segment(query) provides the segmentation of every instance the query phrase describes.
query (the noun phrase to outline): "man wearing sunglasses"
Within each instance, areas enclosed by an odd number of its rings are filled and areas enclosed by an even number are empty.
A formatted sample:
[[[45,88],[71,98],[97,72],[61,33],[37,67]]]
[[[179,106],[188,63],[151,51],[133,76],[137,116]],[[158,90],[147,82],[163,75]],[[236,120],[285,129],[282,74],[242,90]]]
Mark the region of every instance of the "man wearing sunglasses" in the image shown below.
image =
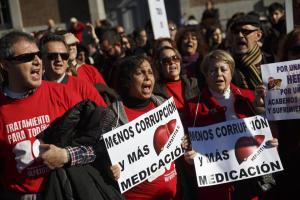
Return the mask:
[[[0,199],[36,199],[50,170],[62,167],[67,164],[72,165],[82,164],[79,161],[74,163],[74,156],[78,154],[78,149],[74,148],[61,148],[51,144],[45,144],[36,137],[52,123],[81,100],[80,96],[72,91],[68,91],[67,88],[60,84],[42,81],[42,63],[39,50],[32,35],[22,32],[12,32],[3,36],[0,40],[0,53],[1,69],[3,74],[4,80],[0,90],[0,161],[1,165],[0,174]],[[95,158],[90,158],[91,161]]]
[[[235,72],[233,78],[233,82],[237,85],[242,88],[246,88],[254,90],[256,86],[262,84],[260,65],[263,63],[269,63],[274,61],[274,58],[262,52],[259,44],[263,34],[260,25],[259,17],[253,14],[246,14],[241,16],[234,20],[230,28],[231,34],[231,38],[232,42],[229,48],[231,53],[235,60],[236,66]]]
[[[96,89],[92,84],[84,80],[81,80],[76,77],[67,75],[66,70],[67,72],[68,64],[69,54],[67,45],[64,40],[65,37],[51,33],[50,33],[43,36],[40,41],[40,49],[42,53],[42,57],[43,65],[45,70],[44,75],[44,80],[52,81],[65,84],[67,86],[68,90],[72,90],[76,92],[80,95],[82,99],[89,99],[95,102],[99,106],[106,106],[105,102]]]

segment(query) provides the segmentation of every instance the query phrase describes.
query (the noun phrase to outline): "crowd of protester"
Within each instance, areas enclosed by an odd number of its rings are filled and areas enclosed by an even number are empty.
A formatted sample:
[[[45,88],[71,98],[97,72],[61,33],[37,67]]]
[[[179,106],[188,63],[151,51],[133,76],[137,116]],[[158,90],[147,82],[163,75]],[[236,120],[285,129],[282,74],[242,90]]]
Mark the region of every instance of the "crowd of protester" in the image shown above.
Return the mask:
[[[300,183],[291,181],[300,178],[299,164],[300,147],[299,120],[270,121],[271,130],[274,138],[270,142],[273,148],[277,148],[284,168],[284,172],[209,187],[197,188],[193,160],[197,153],[193,150],[186,131],[182,144],[186,152],[182,157],[172,163],[169,169],[154,175],[149,179],[122,194],[118,190],[117,181],[120,175],[120,166],[111,164],[102,135],[137,118],[160,105],[169,97],[173,97],[185,128],[204,126],[226,121],[264,114],[264,100],[266,89],[263,85],[261,70],[261,64],[300,59],[300,30],[296,28],[290,33],[286,33],[284,6],[278,3],[273,3],[269,6],[267,21],[261,21],[262,17],[255,12],[245,13],[234,13],[227,23],[225,28],[221,26],[218,10],[211,1],[207,1],[206,8],[199,23],[193,15],[180,25],[168,20],[170,38],[162,38],[155,40],[150,20],[142,27],[138,28],[131,33],[127,33],[122,25],[113,26],[106,20],[98,20],[94,25],[82,22],[74,17],[70,19],[70,26],[66,30],[56,27],[53,20],[48,20],[48,29],[30,33],[13,31],[3,36],[0,40],[1,83],[0,102],[0,199],[26,200],[41,199],[71,199],[186,200],[194,199],[233,200],[286,199],[287,195],[297,194],[300,187]]]

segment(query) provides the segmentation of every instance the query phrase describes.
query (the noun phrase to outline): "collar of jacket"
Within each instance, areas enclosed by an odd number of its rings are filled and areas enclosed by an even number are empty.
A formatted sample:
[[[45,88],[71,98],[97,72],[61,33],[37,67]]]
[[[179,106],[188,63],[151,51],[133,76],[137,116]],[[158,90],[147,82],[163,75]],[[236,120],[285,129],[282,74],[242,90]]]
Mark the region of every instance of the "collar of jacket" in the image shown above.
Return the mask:
[[[180,77],[181,82],[182,80],[183,88],[183,94],[186,101],[187,99],[187,101],[194,98],[200,94],[200,91],[198,85],[197,79],[192,77],[189,77],[185,74],[181,74]],[[170,96],[168,95],[165,82],[161,80],[158,80],[155,85],[153,93],[157,95],[159,95],[165,98],[169,98]]]
[[[114,102],[113,102],[110,107],[111,107],[111,110],[115,113],[117,120],[115,127],[112,128],[116,128],[120,126],[121,125],[128,123],[129,120],[128,120],[124,107],[123,102],[119,100],[118,100]],[[153,103],[157,106],[161,105],[165,100],[163,97],[152,94],[150,98]]]
[[[217,100],[213,97],[208,88],[208,86],[205,86],[203,89],[202,93],[202,97],[207,99],[211,105],[212,109],[210,109],[210,112],[214,113],[217,112],[220,114],[224,114],[225,116],[226,108],[222,106],[221,106]],[[239,88],[233,84],[231,82],[230,87],[230,89],[235,99],[234,102],[235,105],[236,103],[237,102],[244,101],[248,101],[248,99],[242,95],[242,94]]]

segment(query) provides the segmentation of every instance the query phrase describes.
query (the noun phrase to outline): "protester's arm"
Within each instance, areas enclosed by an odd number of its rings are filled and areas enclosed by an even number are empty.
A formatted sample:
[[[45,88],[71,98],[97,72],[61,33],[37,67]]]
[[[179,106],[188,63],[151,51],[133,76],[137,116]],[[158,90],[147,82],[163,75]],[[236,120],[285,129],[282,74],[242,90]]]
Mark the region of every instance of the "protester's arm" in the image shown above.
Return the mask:
[[[69,162],[71,166],[75,166],[82,165],[90,163],[94,161],[96,157],[94,150],[95,149],[91,146],[79,146],[77,147],[66,147],[65,149],[67,150],[69,157]]]
[[[95,44],[99,44],[99,39],[96,34],[94,26],[90,23],[87,23],[86,26],[87,30],[88,28],[89,33],[93,40]]]
[[[64,165],[68,163],[69,159],[68,158],[68,154],[67,150],[56,146],[52,144],[41,144],[40,147],[42,152],[40,156],[40,157],[43,161],[43,163],[49,167],[51,169],[59,168],[64,166]]]
[[[41,144],[41,148],[42,147],[44,151],[40,156],[44,163],[46,165],[51,169],[59,168],[65,166],[63,165],[69,164],[72,166],[82,165],[93,162],[94,161],[96,157],[92,146],[85,146],[71,147],[61,148],[51,144]]]

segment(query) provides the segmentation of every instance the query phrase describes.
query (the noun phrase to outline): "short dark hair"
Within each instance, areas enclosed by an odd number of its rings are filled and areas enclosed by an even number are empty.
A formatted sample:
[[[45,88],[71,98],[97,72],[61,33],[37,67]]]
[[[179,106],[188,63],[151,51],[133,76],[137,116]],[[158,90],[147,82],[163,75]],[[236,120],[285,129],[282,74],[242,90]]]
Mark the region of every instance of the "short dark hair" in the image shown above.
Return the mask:
[[[44,52],[44,48],[47,43],[50,42],[59,42],[63,43],[67,50],[68,48],[68,47],[63,36],[61,35],[56,34],[52,33],[48,32],[50,33],[45,34],[41,39],[39,44],[39,48],[42,52],[42,53]]]
[[[3,36],[0,40],[0,60],[6,59],[10,57],[14,56],[15,52],[14,53],[13,45],[20,41],[27,41],[27,42],[36,44],[36,42],[35,38],[31,35],[25,32],[19,31],[12,31]],[[0,74],[1,78],[0,79],[3,84],[8,84],[8,75],[6,71],[4,71],[0,66]]]
[[[136,69],[141,66],[141,65],[144,61],[148,61],[151,65],[151,63],[146,56],[140,55],[133,55],[135,56],[130,56],[125,58],[121,60],[115,68],[114,77],[113,77],[116,82],[114,86],[114,87],[118,93],[119,94],[123,97],[124,96],[128,93],[130,85],[130,84],[132,80],[131,76]]]
[[[14,50],[12,47],[13,45],[22,40],[29,41],[27,42],[36,44],[36,42],[35,38],[31,35],[25,32],[19,31],[12,31],[3,36],[0,40],[0,59],[5,59],[10,57],[14,55]]]
[[[275,12],[276,10],[280,10],[278,11],[283,12],[284,10],[284,6],[281,4],[277,2],[275,2],[271,4],[270,5],[268,8],[269,15],[270,14],[271,14]]]
[[[206,54],[207,50],[206,43],[205,45],[204,39],[199,29],[198,29],[194,27],[186,27],[180,31],[176,37],[177,37],[176,41],[176,45],[178,50],[181,54],[182,56],[183,52],[182,45],[181,45],[183,41],[184,37],[185,37],[189,34],[193,35],[191,36],[196,36],[198,44],[197,48],[197,52],[199,53],[201,57],[205,54]]]
[[[105,30],[99,39],[101,40],[99,41],[105,41],[105,40],[109,42],[109,44],[113,45],[120,44],[121,44],[121,37],[118,32],[114,29],[107,29],[109,30]]]

